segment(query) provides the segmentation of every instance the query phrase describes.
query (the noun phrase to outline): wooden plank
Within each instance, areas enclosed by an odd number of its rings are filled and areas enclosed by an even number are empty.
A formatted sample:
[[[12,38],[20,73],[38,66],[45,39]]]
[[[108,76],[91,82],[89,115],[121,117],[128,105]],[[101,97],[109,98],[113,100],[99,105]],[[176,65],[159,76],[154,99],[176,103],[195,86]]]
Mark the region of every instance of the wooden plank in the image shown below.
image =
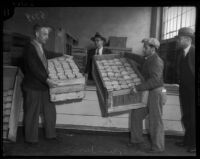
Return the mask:
[[[73,92],[77,92],[85,90],[85,85],[81,84],[76,84],[78,85],[70,85],[64,86],[60,87],[62,86],[58,87],[50,88],[50,94],[57,94],[66,93]]]
[[[65,93],[59,94],[50,94],[50,98],[52,102],[55,102],[68,100],[77,99],[81,99],[85,97],[85,92],[84,91],[80,91],[78,92]]]
[[[166,105],[164,106],[163,107],[163,119],[170,120],[181,120],[182,115],[180,114],[182,113],[180,107],[181,106],[176,106],[176,107],[172,105]]]

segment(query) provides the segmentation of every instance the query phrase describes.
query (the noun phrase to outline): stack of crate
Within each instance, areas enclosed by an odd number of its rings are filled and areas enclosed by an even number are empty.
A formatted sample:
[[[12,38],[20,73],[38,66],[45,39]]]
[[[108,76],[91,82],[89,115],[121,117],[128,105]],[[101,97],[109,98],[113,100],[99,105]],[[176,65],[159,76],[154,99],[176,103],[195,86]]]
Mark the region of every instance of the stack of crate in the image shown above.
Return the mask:
[[[87,60],[87,49],[79,47],[73,47],[72,50],[72,55],[75,62],[80,70],[80,72],[84,72],[86,66]]]
[[[51,101],[57,103],[57,104],[65,102],[72,102],[81,101],[85,96],[85,77],[80,73],[79,69],[72,58],[62,57],[59,57],[48,60],[49,80],[54,82],[55,84],[56,82],[56,86],[49,85],[50,87],[50,97]]]
[[[23,75],[21,71],[18,67],[12,66],[4,66],[3,69],[3,137],[4,141],[16,141],[16,137],[18,124],[19,117],[23,102],[23,97],[21,87],[21,83],[23,79]]]

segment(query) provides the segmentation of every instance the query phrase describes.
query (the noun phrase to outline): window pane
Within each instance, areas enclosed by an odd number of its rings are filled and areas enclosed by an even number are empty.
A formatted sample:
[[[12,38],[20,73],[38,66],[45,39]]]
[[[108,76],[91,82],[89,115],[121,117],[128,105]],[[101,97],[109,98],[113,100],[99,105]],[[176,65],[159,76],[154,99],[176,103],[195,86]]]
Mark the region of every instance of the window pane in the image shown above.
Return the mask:
[[[177,30],[179,30],[181,26],[181,16],[180,14],[177,18]]]
[[[181,13],[181,11],[182,7],[177,7],[178,9],[178,15],[182,14]]]
[[[185,12],[182,16],[182,22],[181,27],[185,27],[186,25],[186,14]]]
[[[161,30],[163,30],[162,37],[164,39],[175,38],[173,37],[177,35],[179,29],[182,27],[193,27],[195,30],[196,14],[196,8],[194,7],[189,7],[185,6],[187,7],[163,7],[163,27],[165,27]]]

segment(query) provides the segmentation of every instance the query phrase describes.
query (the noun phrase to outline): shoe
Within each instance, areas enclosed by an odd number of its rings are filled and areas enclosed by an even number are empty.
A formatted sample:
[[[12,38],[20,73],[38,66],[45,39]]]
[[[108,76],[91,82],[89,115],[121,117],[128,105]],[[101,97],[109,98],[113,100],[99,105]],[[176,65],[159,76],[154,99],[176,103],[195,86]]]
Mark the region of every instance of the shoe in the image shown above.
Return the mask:
[[[26,145],[30,147],[34,147],[38,145],[38,142],[33,142],[25,141]]]
[[[60,143],[62,141],[60,137],[54,137],[52,138],[46,138],[47,141],[51,143]]]
[[[190,146],[187,150],[187,152],[192,153],[196,153],[196,146]]]
[[[164,151],[165,150],[160,150],[148,149],[148,150],[144,152],[149,153],[163,153]]]
[[[147,144],[143,142],[139,143],[133,143],[129,142],[127,145],[128,148],[132,147],[130,148],[135,148],[135,149],[144,151],[148,149],[148,145]]]
[[[183,142],[176,142],[175,145],[179,147],[183,147],[188,146]]]

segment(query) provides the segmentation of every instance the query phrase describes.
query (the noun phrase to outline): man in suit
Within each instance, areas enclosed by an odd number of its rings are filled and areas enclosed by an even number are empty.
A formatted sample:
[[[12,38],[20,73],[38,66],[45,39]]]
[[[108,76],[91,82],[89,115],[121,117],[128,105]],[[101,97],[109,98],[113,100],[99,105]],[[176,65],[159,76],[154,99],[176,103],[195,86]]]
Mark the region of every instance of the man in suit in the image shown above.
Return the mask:
[[[149,95],[148,100],[147,107],[136,109],[131,111],[131,125],[130,129],[131,133],[131,140],[128,146],[130,147],[134,147],[143,151],[151,153],[158,153],[163,152],[165,148],[164,143],[164,128],[162,118],[162,107],[166,101],[166,97],[163,93],[164,90],[163,85],[163,74],[164,64],[161,58],[158,56],[157,51],[160,45],[159,41],[155,38],[148,38],[142,40],[143,44],[143,49],[144,57],[138,55],[132,54],[132,59],[136,61],[141,67],[141,73],[146,81],[140,84],[133,87],[132,92],[137,93],[138,91],[142,91],[149,90]],[[143,134],[143,120],[147,115],[149,113],[149,127],[151,142],[151,146],[150,149],[144,141],[142,136]]]
[[[56,136],[55,123],[56,125],[56,112],[55,105],[50,101],[49,88],[47,81],[48,75],[48,66],[47,59],[61,56],[64,54],[55,53],[46,51],[43,47],[47,40],[48,40],[48,36],[51,29],[49,27],[36,24],[34,27],[34,39],[30,41],[27,45],[24,50],[24,70],[25,68],[24,78],[22,83],[22,87],[24,94],[24,115],[25,137],[25,142],[26,142],[32,145],[38,143],[38,126],[39,116],[42,112],[44,119],[44,124],[46,140],[53,141],[57,139]],[[56,83],[51,83],[49,80],[49,84],[54,85]]]
[[[88,78],[89,80],[93,80],[92,75],[92,66],[93,56],[95,55],[110,54],[111,54],[111,51],[108,49],[104,48],[104,44],[106,43],[106,39],[101,35],[97,32],[94,37],[91,38],[91,39],[94,43],[95,44],[95,48],[88,51],[87,56],[87,63],[86,67],[85,72],[86,73],[88,74]]]
[[[192,41],[194,38],[194,33],[193,29],[186,27],[184,27],[179,30],[177,39],[180,50],[178,58],[178,67],[177,73],[179,81],[179,91],[180,103],[182,111],[182,122],[185,129],[185,133],[184,138],[182,142],[177,142],[175,143],[177,146],[186,147],[188,152],[192,153],[196,152],[196,128],[195,123],[196,125],[195,118],[195,47],[196,46],[192,45]]]

